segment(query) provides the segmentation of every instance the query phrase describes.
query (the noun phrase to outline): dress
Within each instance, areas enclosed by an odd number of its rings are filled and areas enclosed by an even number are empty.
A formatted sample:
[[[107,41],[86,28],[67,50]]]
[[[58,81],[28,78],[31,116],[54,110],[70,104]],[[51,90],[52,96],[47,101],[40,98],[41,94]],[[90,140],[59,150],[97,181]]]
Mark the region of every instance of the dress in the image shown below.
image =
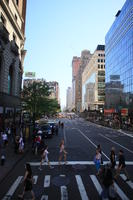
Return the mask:
[[[28,173],[28,174],[25,181],[24,180],[25,191],[31,191],[32,189],[32,177],[31,173]]]

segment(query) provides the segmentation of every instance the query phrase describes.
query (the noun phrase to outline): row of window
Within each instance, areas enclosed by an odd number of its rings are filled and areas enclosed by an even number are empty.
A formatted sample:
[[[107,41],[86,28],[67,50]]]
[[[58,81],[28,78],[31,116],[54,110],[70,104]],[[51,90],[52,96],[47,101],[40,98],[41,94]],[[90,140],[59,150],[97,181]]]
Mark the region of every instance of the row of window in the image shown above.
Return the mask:
[[[19,4],[19,0],[15,0],[16,5],[18,6]],[[9,0],[6,0],[7,3],[9,3]]]
[[[96,61],[101,62],[105,62],[105,59],[99,59]]]
[[[105,65],[102,65],[98,64],[98,69],[105,69]]]
[[[105,54],[98,54],[99,57],[105,57]]]

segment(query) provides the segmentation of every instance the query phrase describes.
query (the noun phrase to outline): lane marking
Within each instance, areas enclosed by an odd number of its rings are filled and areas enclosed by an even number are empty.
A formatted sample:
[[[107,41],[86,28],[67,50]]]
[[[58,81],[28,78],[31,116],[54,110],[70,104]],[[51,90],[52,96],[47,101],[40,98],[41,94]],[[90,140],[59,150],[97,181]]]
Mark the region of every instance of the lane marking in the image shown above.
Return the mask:
[[[64,165],[74,165],[78,164],[83,165],[95,165],[94,161],[66,161],[68,162]],[[33,166],[40,166],[40,162],[30,162],[30,165]],[[59,162],[57,161],[51,161],[50,164],[54,166],[58,166],[59,164]],[[132,166],[133,165],[133,161],[126,161],[126,163],[125,161],[126,165],[131,165]],[[103,164],[108,164],[111,162],[107,161],[104,161]],[[46,163],[44,163],[42,164],[47,166],[49,164]],[[64,164],[64,162],[60,162],[63,164]],[[115,163],[118,164],[118,161]]]
[[[80,175],[75,175],[76,179],[76,180],[80,194],[82,200],[89,200],[89,198],[88,197],[85,189]]]
[[[44,181],[44,188],[46,188],[50,186],[50,175],[46,175]]]
[[[133,138],[133,134],[129,134],[125,132],[120,129],[119,131],[118,129],[118,132],[130,137]]]
[[[129,152],[133,154],[133,151],[118,143],[107,137],[102,135],[103,134],[98,134],[102,137],[105,138],[115,144],[125,149]]]
[[[42,195],[41,200],[48,200],[48,196],[46,195]]]
[[[129,199],[125,194],[115,182],[114,185],[116,189],[117,194],[119,195],[122,200],[129,200]]]
[[[23,177],[24,176],[18,176],[18,177],[10,188],[8,192],[6,194],[2,200],[10,199],[14,193],[21,181]],[[9,198],[6,197],[10,196],[9,197]]]
[[[63,133],[64,137],[64,142],[66,147],[67,140],[66,142],[66,136],[65,127],[64,125]]]
[[[36,184],[38,179],[38,176],[36,174],[34,177],[33,175],[34,184]]]
[[[92,181],[95,186],[96,189],[99,194],[100,195],[101,195],[102,189],[101,185],[100,184],[95,175],[90,175],[90,177]]]
[[[97,147],[97,145],[92,142],[80,129],[74,128],[76,129],[89,141],[96,149]],[[111,159],[102,151],[102,154],[109,160]]]
[[[133,188],[133,182],[129,180],[130,181],[126,181],[126,182],[131,188],[132,190]],[[124,175],[126,174],[120,174],[121,177],[124,181],[128,178]]]
[[[61,200],[68,200],[68,194],[67,187],[66,186],[62,186],[60,187],[61,193]]]

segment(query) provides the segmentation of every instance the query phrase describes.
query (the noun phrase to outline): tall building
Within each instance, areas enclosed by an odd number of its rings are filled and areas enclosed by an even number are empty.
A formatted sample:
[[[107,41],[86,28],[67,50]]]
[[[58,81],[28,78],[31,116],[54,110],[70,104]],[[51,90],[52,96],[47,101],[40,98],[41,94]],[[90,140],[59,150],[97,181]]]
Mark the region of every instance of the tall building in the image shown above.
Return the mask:
[[[24,49],[25,37],[25,28],[26,6],[26,0],[1,0],[0,3],[0,128],[4,128],[4,126],[8,126],[10,122],[11,123],[15,123],[15,124],[19,123],[21,106],[21,98],[20,98],[23,68],[24,59],[26,52]]]
[[[87,110],[98,110],[103,109],[105,97],[105,50],[105,46],[103,45],[98,45],[88,64],[86,66],[82,74],[82,111]]]
[[[106,45],[105,51],[106,59],[106,101],[105,108],[107,109],[111,109],[120,114],[121,113],[122,115],[123,109],[126,109],[125,115],[129,115],[133,120],[133,11],[132,13],[133,7],[133,1],[131,0],[127,0],[121,10],[118,11],[115,17],[116,17],[114,22],[106,35],[105,41]]]
[[[73,110],[72,109],[72,88],[70,87],[67,88],[66,101],[66,109],[69,111]]]
[[[59,83],[55,81],[49,81],[51,82],[47,82],[50,88],[50,93],[51,91],[50,98],[55,99],[57,100],[60,105],[59,91]]]
[[[75,85],[76,87],[76,78],[79,70],[80,64],[80,57],[74,56],[72,62],[72,108],[75,108],[75,101],[76,89]]]
[[[82,110],[82,74],[84,70],[84,69],[90,60],[91,56],[92,56],[89,50],[83,50],[81,53],[80,65],[79,68],[76,78],[75,91],[76,89],[75,98],[75,108],[77,112],[81,112]]]

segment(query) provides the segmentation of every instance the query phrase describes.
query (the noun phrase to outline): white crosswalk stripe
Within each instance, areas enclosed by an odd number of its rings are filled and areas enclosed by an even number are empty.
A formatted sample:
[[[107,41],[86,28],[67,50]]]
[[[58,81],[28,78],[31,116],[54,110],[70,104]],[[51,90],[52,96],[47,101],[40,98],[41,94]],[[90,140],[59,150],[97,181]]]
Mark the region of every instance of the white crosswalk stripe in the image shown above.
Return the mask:
[[[117,191],[117,193],[121,198],[123,200],[129,200],[129,199],[125,194],[115,182],[114,185]]]
[[[41,200],[48,200],[48,196],[46,195],[42,195]]]
[[[126,181],[126,182],[131,188],[132,190],[133,188],[133,182],[129,180],[130,181]],[[125,174],[120,174],[121,177],[125,182],[126,178]]]
[[[50,186],[50,175],[46,175],[44,179],[44,188],[46,188]]]
[[[68,196],[67,187],[66,186],[62,186],[60,187],[61,193],[61,200],[68,200]]]
[[[35,175],[33,176],[34,184],[36,184],[37,183],[38,177],[39,176]]]
[[[90,177],[92,181],[95,186],[96,189],[99,194],[99,196],[100,194],[101,196],[102,188],[98,180],[95,175],[90,175]]]
[[[90,195],[89,192],[90,184],[89,187],[85,186],[82,179],[80,175],[74,175],[75,181],[76,179],[77,186],[76,186],[78,189],[80,194],[81,200],[89,200],[88,194],[89,195]],[[9,200],[12,198],[13,198],[14,193],[16,193],[16,190],[19,186],[22,180],[23,176],[18,176],[18,177],[11,186],[6,194],[3,198],[2,200]],[[45,194],[45,188],[50,188],[50,185],[52,176],[50,175],[45,175],[44,178],[44,182],[42,185],[42,186],[44,189],[44,191],[41,197],[40,196],[40,200],[48,200],[49,196],[49,194]],[[94,175],[89,175],[90,178],[93,184],[94,185],[93,190],[95,189],[98,193],[100,195],[101,195],[102,189],[101,183],[99,182],[97,177]],[[68,200],[69,198],[69,193],[68,188],[66,185],[62,185],[61,187],[60,185],[60,192],[61,200]],[[117,183],[114,183],[114,185],[116,189],[117,193],[119,196],[121,200],[129,200],[128,194],[126,195]],[[39,179],[38,175],[34,175],[36,176],[33,176],[34,181],[34,185],[37,184],[39,184]],[[132,190],[133,188],[133,183],[132,181],[128,181],[124,183],[127,184]],[[120,174],[120,176],[124,181],[126,180],[126,176],[124,174]],[[64,177],[67,175],[61,175],[63,174],[59,175],[62,177]],[[57,191],[59,191],[58,188]],[[37,187],[33,188],[34,189]]]
[[[16,190],[21,181],[23,177],[24,176],[19,176],[15,181],[12,186],[11,186],[9,190],[5,196],[2,200],[6,200],[7,198],[8,196],[9,198],[8,197],[9,200],[11,196],[12,198],[12,196]]]
[[[80,175],[76,175],[76,177],[75,175],[78,187],[81,197],[82,200],[89,200],[89,198],[88,197],[85,189]]]

